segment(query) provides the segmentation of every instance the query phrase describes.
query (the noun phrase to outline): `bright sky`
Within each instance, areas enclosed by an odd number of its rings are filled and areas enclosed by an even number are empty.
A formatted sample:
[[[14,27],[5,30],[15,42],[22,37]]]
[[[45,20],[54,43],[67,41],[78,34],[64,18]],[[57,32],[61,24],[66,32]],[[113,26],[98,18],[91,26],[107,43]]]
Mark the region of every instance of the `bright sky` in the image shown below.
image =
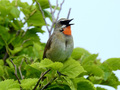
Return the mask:
[[[72,27],[72,34],[74,38],[74,47],[82,47],[92,53],[99,53],[99,58],[101,58],[103,63],[104,59],[105,60],[109,58],[116,57],[120,57],[120,36],[120,0],[65,0],[60,17],[60,18],[65,17],[67,17],[67,14],[70,7],[72,8],[71,15],[70,13],[70,18],[74,18],[74,21],[72,21],[76,24],[73,26]],[[40,34],[41,41],[43,42],[47,42],[48,37],[48,33],[46,33],[42,35]],[[116,75],[119,76],[119,81],[120,79],[120,70],[116,72]],[[51,0],[51,3],[54,4],[56,3],[56,0]],[[107,87],[108,90],[114,90],[116,89],[112,88]],[[23,1],[28,1],[30,4],[32,0],[20,0]],[[118,89],[119,90],[120,90],[120,85]],[[57,1],[61,1],[63,0],[59,0]]]

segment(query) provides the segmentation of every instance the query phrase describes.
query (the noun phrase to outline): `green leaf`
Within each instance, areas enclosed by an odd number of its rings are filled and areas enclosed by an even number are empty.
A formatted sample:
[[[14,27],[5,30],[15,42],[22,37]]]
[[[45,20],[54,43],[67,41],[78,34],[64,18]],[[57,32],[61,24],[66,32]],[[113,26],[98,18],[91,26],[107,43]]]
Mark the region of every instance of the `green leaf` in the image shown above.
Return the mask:
[[[97,84],[101,84],[101,83],[103,79],[103,77],[94,76],[90,76],[89,79],[92,83]]]
[[[90,81],[86,80],[82,80],[78,82],[77,85],[77,90],[96,90],[94,86]]]
[[[82,65],[90,65],[94,63],[98,55],[99,54],[94,54],[90,55],[83,60]]]
[[[3,66],[4,64],[3,59],[0,59],[0,65]]]
[[[31,31],[37,33],[37,32],[44,33],[46,31],[43,31],[40,27],[37,27],[29,29]]]
[[[100,67],[104,72],[104,79],[105,81],[110,77],[112,73],[112,69],[110,67],[107,63],[102,63],[100,66]]]
[[[86,57],[90,55],[90,53],[86,50],[82,48],[75,48],[73,51],[71,56],[72,58],[77,60],[81,58],[83,54],[84,55],[86,56]]]
[[[9,49],[9,50],[12,54],[13,55],[19,52],[24,48],[20,46],[21,47],[15,47],[15,49],[13,50]]]
[[[27,78],[29,79],[24,79],[21,81],[21,85],[23,89],[32,89],[36,84],[38,80],[37,78]]]
[[[96,65],[84,65],[84,69],[86,70],[89,75],[93,75],[101,77],[105,76],[104,75],[104,73],[102,69]]]
[[[49,4],[48,0],[37,0],[40,4],[43,10],[44,9],[49,8]],[[37,6],[38,8],[38,4],[36,4]],[[34,1],[36,0],[32,0]]]
[[[63,64],[60,62],[53,62],[49,59],[45,59],[41,61],[39,67],[40,68],[42,68],[47,67],[45,68],[49,67],[47,68],[52,68],[56,70],[58,70],[63,67]]]
[[[45,23],[43,19],[42,15],[40,11],[38,11],[31,16],[29,18],[27,21],[28,22],[28,26],[32,26],[30,25],[37,26],[41,26],[45,25]]]
[[[107,90],[107,89],[99,87],[96,87],[96,90]]]
[[[75,61],[75,60],[71,58],[69,59],[64,63],[63,67],[62,67],[60,72],[63,74],[64,74],[72,78],[74,78],[78,76],[80,74],[84,72],[85,72],[85,71],[78,61]]]
[[[4,71],[3,66],[0,65],[0,76],[3,76],[4,75]]]
[[[117,78],[113,72],[110,77],[105,81],[104,82],[103,80],[101,84],[111,86],[115,88],[116,90],[117,88],[117,86],[120,85],[120,83],[118,79],[118,76]]]
[[[42,60],[43,54],[42,46],[41,45],[37,43],[33,43],[34,47],[33,45],[33,52],[36,58],[40,58],[38,59]]]
[[[0,27],[0,37],[1,35],[0,39],[1,37],[3,41],[4,39],[4,42],[7,42],[9,40],[10,36],[9,32],[8,34],[9,29],[5,27],[1,26]]]
[[[70,78],[64,77],[64,78],[66,81],[71,90],[77,90],[77,87],[74,83]]]
[[[108,64],[111,69],[114,70],[120,70],[120,58],[109,58],[111,59],[106,59],[108,60],[104,61],[104,63]]]
[[[19,88],[20,87],[18,82],[17,82],[12,79],[8,79],[4,81],[1,81],[0,84],[0,90],[8,90],[14,88]]]
[[[18,18],[20,14],[20,12],[16,7],[12,7],[11,12],[10,10],[10,14],[14,17],[12,18]]]

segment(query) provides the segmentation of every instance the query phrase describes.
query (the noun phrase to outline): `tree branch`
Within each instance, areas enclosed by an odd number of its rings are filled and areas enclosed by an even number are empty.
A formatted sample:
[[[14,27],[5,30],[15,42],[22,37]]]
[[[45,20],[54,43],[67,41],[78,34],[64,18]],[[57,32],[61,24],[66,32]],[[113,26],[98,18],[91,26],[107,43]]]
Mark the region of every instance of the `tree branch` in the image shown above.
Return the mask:
[[[49,81],[41,90],[43,90],[49,86],[57,77],[55,77]]]
[[[68,13],[67,18],[68,20],[71,12],[71,8],[69,8],[69,12]]]
[[[63,0],[61,4],[60,5],[60,9],[57,15],[57,16],[56,20],[52,23],[52,25],[50,29],[50,35],[51,33],[51,32],[53,28],[53,27],[56,23],[59,17],[62,7],[63,4],[65,0]]]
[[[46,74],[50,71],[50,69],[48,70],[41,75],[38,81],[33,90],[36,90],[37,86],[38,86],[40,81],[44,76]]]
[[[23,78],[21,70],[21,67],[23,63],[24,59],[24,57],[21,62],[19,67],[18,67],[21,78],[22,80]]]
[[[19,84],[21,84],[21,82],[17,74],[17,67],[16,66],[11,59],[10,60],[13,65],[15,69],[15,72],[14,73],[17,79]],[[20,90],[22,90],[22,87],[20,85]]]
[[[48,0],[50,8],[50,9],[52,16],[52,20],[53,22],[55,18],[54,17],[53,11],[52,10],[52,6],[50,2],[50,0]]]
[[[47,31],[50,32],[48,26],[47,21],[46,21],[44,13],[39,2],[36,1],[38,0],[35,0],[39,7],[40,12],[41,12],[46,25]]]

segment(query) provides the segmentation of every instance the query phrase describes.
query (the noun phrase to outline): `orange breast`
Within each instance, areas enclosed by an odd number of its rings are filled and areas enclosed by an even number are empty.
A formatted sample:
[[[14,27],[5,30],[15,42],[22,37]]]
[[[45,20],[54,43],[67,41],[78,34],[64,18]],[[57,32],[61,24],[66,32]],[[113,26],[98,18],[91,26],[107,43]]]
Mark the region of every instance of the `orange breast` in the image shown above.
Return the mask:
[[[71,27],[69,26],[65,28],[63,28],[64,31],[62,32],[66,35],[71,35]]]

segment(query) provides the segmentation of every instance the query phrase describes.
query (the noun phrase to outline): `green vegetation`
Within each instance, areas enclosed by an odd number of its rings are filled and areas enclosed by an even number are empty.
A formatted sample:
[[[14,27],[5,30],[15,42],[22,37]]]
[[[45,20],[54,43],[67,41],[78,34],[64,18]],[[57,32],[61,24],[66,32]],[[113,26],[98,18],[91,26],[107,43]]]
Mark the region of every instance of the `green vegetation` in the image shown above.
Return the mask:
[[[75,48],[71,56],[67,61],[63,63],[59,62],[52,62],[51,60],[47,59],[42,60],[43,51],[44,51],[45,44],[41,42],[39,37],[38,37],[37,33],[44,33],[44,30],[41,29],[45,24],[43,17],[40,11],[39,10],[38,5],[34,3],[34,0],[33,1],[32,5],[30,5],[26,2],[22,2],[19,0],[14,0],[11,2],[8,0],[0,0],[0,90],[32,90],[35,86],[37,84],[38,80],[41,76],[43,76],[40,82],[36,89],[36,90],[40,90],[41,89],[46,85],[48,85],[45,90],[106,90],[106,89],[99,87],[94,87],[94,84],[97,84],[110,86],[115,88],[115,90],[119,84],[120,86],[120,82],[113,72],[113,71],[118,70],[120,70],[120,58],[111,58],[101,63],[99,59],[97,59],[98,54],[92,54],[90,53],[86,50],[82,48]],[[49,8],[49,4],[47,0],[38,0],[45,14],[45,17],[47,17],[51,20],[52,16],[49,11],[45,9]],[[20,15],[21,12],[25,15],[23,20],[21,20]],[[28,26],[27,31],[23,30],[23,28],[26,23]],[[61,76],[58,75],[57,70],[66,76],[61,75]],[[44,76],[43,75],[43,73],[47,71],[48,71]],[[87,75],[87,78],[83,77]]]

